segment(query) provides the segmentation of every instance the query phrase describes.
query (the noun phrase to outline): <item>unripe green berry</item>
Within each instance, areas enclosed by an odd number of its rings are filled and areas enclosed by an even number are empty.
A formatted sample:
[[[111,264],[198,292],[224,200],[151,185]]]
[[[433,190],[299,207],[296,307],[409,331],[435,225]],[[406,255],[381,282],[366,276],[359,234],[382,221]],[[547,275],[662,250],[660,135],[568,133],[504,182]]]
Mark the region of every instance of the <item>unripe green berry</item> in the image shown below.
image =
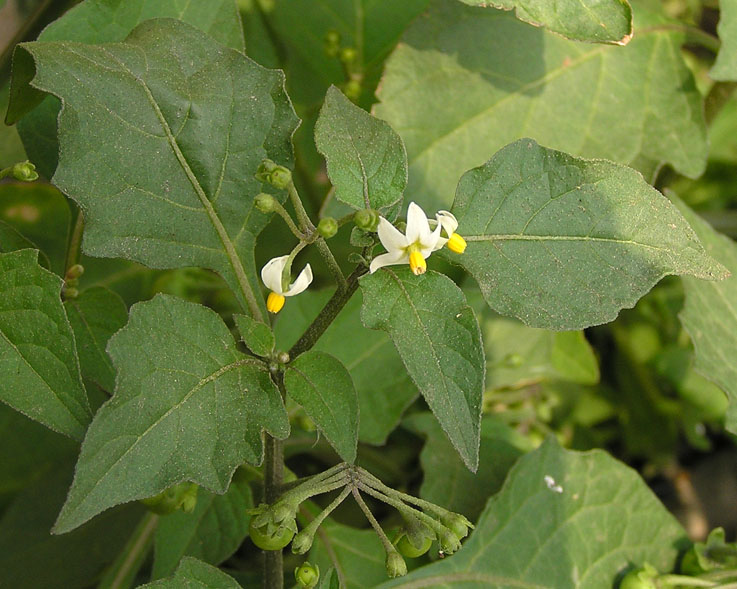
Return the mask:
[[[292,552],[295,554],[304,554],[310,550],[314,540],[314,535],[306,530],[302,530],[293,537],[292,544]]]
[[[295,569],[295,580],[299,586],[305,589],[311,589],[316,586],[320,576],[319,567],[316,565],[312,566],[309,562],[305,562],[300,566]]]
[[[357,80],[349,80],[346,84],[344,88],[344,93],[347,98],[354,102],[358,100],[361,94],[362,90],[361,83]]]
[[[658,575],[656,571],[651,567],[646,567],[635,569],[627,573],[619,585],[619,589],[657,589],[656,581],[655,580]]]
[[[286,189],[291,182],[292,178],[290,170],[282,166],[277,166],[270,174],[269,179],[269,183],[273,186],[278,189]]]
[[[355,48],[351,47],[345,47],[340,50],[340,60],[344,63],[349,64],[355,61],[357,56],[357,52]]]
[[[357,227],[368,232],[375,232],[378,227],[380,215],[375,209],[363,209],[356,212],[354,216],[354,222]]]
[[[332,237],[338,232],[338,224],[335,218],[329,217],[325,217],[320,220],[318,224],[317,230],[320,236],[327,240]]]
[[[267,214],[272,212],[275,210],[277,202],[275,198],[271,195],[266,193],[260,193],[255,197],[254,202],[257,209],[263,213]]]
[[[407,568],[406,563],[403,558],[398,552],[393,550],[387,554],[386,563],[386,567],[387,573],[390,578],[394,578],[406,575],[407,573]]]
[[[27,160],[23,162],[17,163],[12,167],[12,175],[16,180],[29,182],[34,181],[39,177],[38,173],[35,170],[35,165]]]

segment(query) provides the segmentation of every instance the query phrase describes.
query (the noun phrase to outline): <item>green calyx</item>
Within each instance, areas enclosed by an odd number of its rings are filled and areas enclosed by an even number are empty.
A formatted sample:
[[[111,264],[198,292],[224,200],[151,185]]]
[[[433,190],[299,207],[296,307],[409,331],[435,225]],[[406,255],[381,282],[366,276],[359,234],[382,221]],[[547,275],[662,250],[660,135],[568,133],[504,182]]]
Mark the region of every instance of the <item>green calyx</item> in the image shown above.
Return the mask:
[[[37,172],[34,164],[28,161],[17,163],[12,167],[12,174],[15,179],[21,181],[29,182],[37,180],[39,176]]]
[[[150,511],[160,515],[167,515],[178,510],[184,511],[186,513],[191,513],[196,507],[198,487],[196,484],[185,482],[171,487],[160,493],[140,501],[147,506]]]
[[[299,586],[305,589],[311,589],[316,586],[320,576],[319,566],[310,564],[309,562],[305,562],[300,566],[295,569],[295,580]]]
[[[354,224],[360,229],[367,232],[376,232],[379,223],[380,215],[375,209],[363,209],[356,212],[354,216]]]
[[[291,172],[288,168],[279,165],[269,159],[264,159],[259,166],[254,177],[261,182],[269,184],[274,187],[281,190],[286,189],[292,181]]]
[[[387,552],[386,565],[387,574],[390,578],[394,578],[406,575],[407,573],[407,566],[403,557],[395,550]]]
[[[307,553],[310,549],[314,541],[314,532],[306,528],[296,534],[293,540],[291,549],[293,553],[299,555]]]
[[[318,234],[325,239],[328,239],[332,237],[337,233],[338,229],[338,224],[337,220],[332,217],[323,217],[319,222],[317,228]]]
[[[625,575],[619,585],[620,589],[657,589],[658,587],[656,580],[659,575],[658,571],[653,567],[646,563],[643,567],[632,570]]]

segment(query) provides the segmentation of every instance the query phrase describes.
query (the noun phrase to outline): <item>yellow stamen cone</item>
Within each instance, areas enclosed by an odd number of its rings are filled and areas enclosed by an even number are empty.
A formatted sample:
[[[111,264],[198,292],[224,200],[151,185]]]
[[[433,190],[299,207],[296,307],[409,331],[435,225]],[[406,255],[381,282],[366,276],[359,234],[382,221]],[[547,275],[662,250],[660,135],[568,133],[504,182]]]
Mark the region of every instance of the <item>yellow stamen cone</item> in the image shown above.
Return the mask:
[[[461,254],[466,250],[467,244],[464,238],[457,233],[453,233],[448,240],[447,247],[452,251],[456,253]]]
[[[409,256],[409,264],[412,271],[415,275],[420,275],[426,273],[427,265],[425,259],[419,251],[412,251]]]
[[[275,314],[279,312],[283,307],[285,303],[285,298],[284,296],[274,292],[270,292],[267,299],[266,305],[269,312]]]

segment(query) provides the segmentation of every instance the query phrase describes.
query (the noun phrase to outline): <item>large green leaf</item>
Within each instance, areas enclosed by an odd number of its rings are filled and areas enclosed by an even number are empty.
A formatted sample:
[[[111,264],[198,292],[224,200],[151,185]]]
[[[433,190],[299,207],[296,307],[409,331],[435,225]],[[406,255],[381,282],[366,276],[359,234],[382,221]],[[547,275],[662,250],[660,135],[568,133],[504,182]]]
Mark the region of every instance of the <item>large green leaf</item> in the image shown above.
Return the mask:
[[[248,534],[249,516],[245,514],[247,509],[253,507],[253,500],[249,482],[236,473],[228,491],[223,495],[217,495],[202,489],[198,489],[197,504],[193,513],[175,512],[161,519],[155,533],[152,579],[158,579],[172,574],[183,556],[196,557],[210,564],[218,565],[234,553]]]
[[[420,455],[423,476],[420,497],[452,511],[463,514],[472,521],[476,521],[488,498],[500,489],[510,468],[523,453],[532,449],[528,440],[510,427],[494,417],[485,417],[481,423],[481,435],[478,472],[472,473],[466,468],[430,413],[415,413],[403,421],[402,426],[427,438]]]
[[[326,159],[328,175],[336,191],[335,195],[337,199],[357,209],[369,208],[380,209],[388,208],[400,200],[407,183],[407,162],[405,149],[402,141],[386,122],[376,119],[352,103],[336,87],[331,86],[328,91],[315,128],[315,141],[318,149]]]
[[[724,390],[730,402],[730,408],[727,413],[726,428],[737,434],[737,343],[737,244],[727,237],[718,233],[706,222],[679,200],[674,199],[682,212],[704,244],[708,252],[731,272],[731,276],[721,282],[705,282],[685,277],[684,282],[686,298],[680,317],[683,324],[693,341],[695,349],[695,369]]]
[[[390,339],[385,333],[366,329],[360,319],[362,297],[360,289],[352,298],[318,341],[314,349],[329,353],[339,360],[349,371],[358,395],[360,412],[359,441],[382,445],[389,434],[398,425],[401,415],[417,396],[417,390],[408,375]],[[305,293],[293,299],[279,315],[275,327],[280,347],[288,350],[317,315],[331,293],[315,291]],[[381,379],[375,378],[378,373],[383,374]]]
[[[324,352],[312,350],[304,353],[290,363],[284,375],[285,386],[290,397],[300,404],[344,461],[353,462],[356,456],[359,418],[359,410],[357,396],[350,374],[339,360]]]
[[[465,588],[501,589],[520,587],[532,589],[555,588],[600,589],[614,586],[616,575],[634,564],[650,563],[660,570],[671,570],[679,548],[688,544],[685,532],[635,472],[601,451],[582,453],[563,450],[551,439],[537,450],[521,458],[512,469],[500,493],[490,500],[473,533],[456,555],[417,570],[402,578],[383,584],[379,587],[438,587],[461,586]]]
[[[565,0],[553,2],[549,0],[460,0],[471,6],[490,6],[507,10],[514,10],[518,19],[536,26],[541,26],[574,40],[625,45],[632,39],[632,10],[626,0]]]
[[[283,164],[291,163],[291,136],[297,121],[283,87],[283,73],[264,69],[237,51],[226,49],[198,30],[177,20],[157,19],[141,23],[122,44],[92,45],[64,42],[23,44],[16,54],[17,81],[30,72],[23,67],[36,67],[32,86],[16,85],[14,99],[20,108],[36,88],[60,97],[64,104],[59,120],[61,158],[53,182],[80,204],[86,215],[84,251],[91,256],[127,258],[155,268],[198,266],[218,271],[244,302],[258,286],[253,257],[255,238],[267,222],[267,217],[254,209],[253,198],[262,188],[253,176],[262,159],[267,156]]]
[[[546,145],[585,157],[605,158],[636,167],[650,179],[661,163],[667,162],[684,175],[695,177],[703,173],[707,152],[701,97],[679,50],[685,35],[668,21],[637,6],[635,38],[625,48],[577,43],[524,24],[505,11],[468,7],[451,0],[435,0],[428,16],[414,22],[389,60],[377,94],[381,102],[373,108],[376,115],[388,121],[406,143],[410,168],[407,196],[430,209],[448,206],[459,177],[470,168],[480,165],[502,146],[527,135]]]
[[[459,230],[470,244],[463,255],[448,254],[451,260],[467,269],[477,280],[488,305],[502,314],[516,316],[530,326],[557,330],[578,329],[613,320],[621,309],[630,307],[666,274],[687,274],[710,280],[723,278],[725,269],[707,255],[698,239],[676,208],[632,169],[606,161],[581,159],[541,146],[525,138],[503,149],[483,166],[466,172],[458,186],[453,211],[460,223]]]
[[[718,28],[719,37],[721,41],[721,46],[715,64],[709,73],[712,78],[716,80],[733,81],[737,80],[737,0],[719,0],[720,18]]]
[[[289,429],[288,420],[279,394],[264,363],[239,352],[228,328],[216,313],[200,305],[165,295],[159,295],[150,301],[133,305],[127,326],[110,339],[108,350],[117,371],[115,394],[97,413],[84,440],[73,485],[55,527],[57,534],[69,531],[104,510],[120,503],[154,495],[175,484],[188,480],[221,494],[226,491],[235,468],[244,462],[259,463],[262,457],[262,429],[280,438],[287,437]]]
[[[242,589],[240,585],[230,576],[213,566],[191,557],[184,557],[174,575],[168,578],[141,585],[139,589]]]
[[[54,430],[78,440],[82,438],[92,416],[84,387],[81,380],[74,336],[59,296],[61,285],[60,279],[37,264],[37,251],[28,249],[0,255],[0,399],[15,409]]]
[[[179,19],[209,34],[222,44],[239,51],[244,52],[244,38],[234,0],[209,0],[205,2],[184,2],[180,0],[85,0],[70,10],[43,30],[38,37],[38,41],[72,41],[90,44],[110,43],[123,41],[136,26],[147,19],[168,17]],[[18,130],[31,160],[46,177],[51,178],[57,165],[58,157],[57,120],[60,107],[59,101],[53,97],[47,97],[40,106],[26,116],[18,125]]]
[[[111,361],[105,350],[107,343],[111,336],[126,324],[128,316],[127,308],[121,298],[111,291],[102,287],[93,287],[82,292],[80,296],[66,301],[65,306],[76,340],[82,374],[85,378],[89,378],[109,393],[113,391],[115,384],[115,372]]]
[[[362,320],[366,327],[387,331],[410,375],[468,468],[475,472],[478,465],[481,407],[485,373],[485,357],[478,323],[461,290],[446,276],[432,271],[420,276],[414,276],[409,268],[385,268],[362,278],[360,282],[363,297]]]

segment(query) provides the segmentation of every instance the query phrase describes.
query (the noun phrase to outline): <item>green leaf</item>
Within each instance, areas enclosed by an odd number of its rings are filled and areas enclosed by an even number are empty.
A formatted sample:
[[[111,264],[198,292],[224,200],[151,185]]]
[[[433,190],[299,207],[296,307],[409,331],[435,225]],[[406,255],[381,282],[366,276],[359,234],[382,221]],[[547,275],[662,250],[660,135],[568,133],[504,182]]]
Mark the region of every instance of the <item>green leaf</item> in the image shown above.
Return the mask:
[[[165,295],[158,295],[153,300],[132,306],[128,325],[112,337],[107,348],[117,373],[115,394],[96,414],[83,443],[73,486],[55,527],[56,534],[69,531],[104,510],[120,503],[152,496],[175,484],[190,480],[219,494],[225,493],[235,468],[244,462],[259,463],[262,456],[261,431],[265,429],[281,439],[288,435],[289,425],[281,399],[264,363],[239,352],[228,328],[216,313],[200,305]]]
[[[122,44],[92,45],[64,42],[24,44],[17,52],[17,65],[32,61],[36,71],[32,86],[57,96],[65,103],[59,118],[60,160],[53,182],[82,206],[86,217],[84,248],[86,254],[102,257],[123,257],[156,268],[198,266],[218,271],[250,309],[264,304],[252,294],[260,289],[253,258],[255,238],[269,219],[254,209],[253,198],[262,188],[253,176],[264,156],[286,165],[292,161],[290,137],[298,121],[283,88],[283,73],[264,69],[237,51],[226,49],[198,30],[176,20],[160,19],[141,23]],[[14,98],[22,103],[31,87],[18,86]]]
[[[37,251],[28,249],[0,255],[0,391],[0,399],[18,411],[56,431],[78,440],[82,438],[92,416],[84,387],[81,380],[73,333],[59,297],[61,280],[37,264]]]
[[[142,585],[139,589],[240,589],[241,587],[232,577],[212,566],[194,558],[185,557],[172,577]]]
[[[709,73],[710,77],[715,80],[726,81],[733,81],[737,80],[737,0],[720,0],[719,4],[720,14],[719,24],[717,30],[721,42],[721,46],[718,53],[716,61]]]
[[[598,589],[614,586],[616,575],[636,563],[649,562],[659,570],[671,570],[679,549],[688,544],[685,532],[635,472],[600,450],[584,453],[563,450],[551,438],[537,450],[521,458],[512,469],[501,491],[487,505],[472,535],[456,555],[418,569],[405,577],[384,583],[379,587],[436,587],[456,586],[500,589],[509,587]]]
[[[532,449],[528,441],[509,426],[492,417],[485,417],[481,423],[480,455],[478,472],[472,473],[466,468],[436,422],[429,413],[415,413],[403,421],[403,426],[427,438],[420,455],[423,477],[420,494],[422,498],[455,512],[463,514],[472,521],[476,521],[488,498],[500,489],[510,468],[523,453]]]
[[[668,163],[685,176],[698,177],[704,170],[707,152],[702,100],[679,49],[685,34],[662,16],[637,9],[635,38],[625,48],[576,43],[519,22],[509,12],[463,6],[460,2],[434,2],[427,17],[415,21],[389,60],[377,94],[380,101],[373,113],[389,122],[405,142],[409,163],[409,182],[405,197],[430,209],[447,207],[459,178],[468,169],[480,165],[504,145],[528,135],[542,144],[580,156],[609,159],[635,167],[650,179],[662,163]]]
[[[549,30],[574,40],[625,45],[632,39],[632,10],[626,0],[565,0],[554,2],[547,0],[460,0],[466,4],[473,6],[490,6],[507,10],[514,10],[518,19],[535,26],[543,26]]]
[[[504,148],[483,166],[466,172],[458,186],[453,211],[459,222],[459,231],[469,243],[464,255],[447,255],[453,262],[461,264],[477,280],[488,305],[500,313],[517,317],[532,327],[561,330],[579,329],[613,320],[622,308],[630,308],[663,277],[670,274],[690,274],[699,278],[715,280],[724,277],[724,269],[707,255],[698,239],[676,208],[632,169],[610,162],[580,159],[536,144],[533,140],[523,139]]]
[[[68,202],[59,191],[52,186],[40,183],[8,183],[0,185],[0,219],[9,225],[31,242],[44,254],[41,258],[47,257],[50,264],[49,269],[62,276],[65,269],[67,244],[70,222],[70,212]]]
[[[388,208],[399,201],[407,184],[407,164],[405,148],[402,141],[386,122],[376,119],[347,99],[335,86],[330,86],[315,127],[315,140],[318,150],[326,159],[328,175],[336,191],[335,195],[337,199],[357,209],[370,208],[378,210]]]
[[[17,251],[23,249],[39,249],[36,245],[26,238],[11,225],[5,222],[0,220],[0,253],[7,253]],[[44,269],[49,269],[50,263],[48,258],[45,253],[39,251],[39,263]]]
[[[351,463],[355,461],[357,447],[359,416],[358,400],[351,376],[342,363],[334,357],[324,352],[310,350],[289,364],[284,376],[285,384],[289,396],[302,406],[308,415],[336,450],[343,460]]]
[[[360,314],[362,296],[360,289],[350,300],[319,340],[313,349],[329,353],[339,360],[349,371],[358,395],[360,413],[359,440],[365,443],[384,445],[387,437],[397,426],[403,412],[417,398],[417,392],[390,339],[385,333],[367,329],[361,324]],[[330,292],[311,291],[294,298],[279,315],[275,327],[279,343],[284,349],[289,349],[317,315],[329,298]],[[375,378],[380,371],[382,379]]]
[[[49,531],[67,492],[73,473],[73,455],[67,454],[52,471],[21,493],[9,507],[0,520],[0,586],[28,589],[42,589],[57,588],[72,589],[96,586],[100,574],[118,555],[146,510],[138,504],[116,508],[68,535],[54,537]]]
[[[731,274],[727,279],[719,282],[704,282],[687,277],[683,279],[685,290],[685,304],[679,316],[695,347],[695,370],[716,384],[726,393],[730,403],[730,408],[727,413],[726,429],[737,434],[737,366],[733,360],[737,355],[737,244],[727,237],[718,233],[705,221],[678,199],[673,199],[704,244],[708,253],[725,266]]]
[[[386,331],[394,343],[408,372],[468,468],[475,472],[478,462],[482,394],[484,389],[485,359],[478,323],[461,290],[447,276],[431,271],[416,277],[408,268],[384,269],[362,278],[360,284],[364,296],[362,318],[365,327]]]
[[[245,315],[236,314],[233,317],[238,330],[246,346],[255,354],[263,357],[267,357],[273,352],[275,344],[275,337],[270,327],[264,323],[255,320]]]
[[[234,553],[248,534],[249,517],[245,510],[253,506],[253,499],[248,481],[236,474],[228,490],[224,495],[217,495],[202,489],[198,489],[197,504],[192,514],[177,511],[161,519],[156,530],[154,542],[154,560],[152,578],[158,579],[172,574],[183,556],[196,557],[210,564],[218,565]]]
[[[244,52],[244,37],[234,0],[211,0],[207,2],[182,2],[178,0],[85,0],[67,12],[44,29],[38,37],[38,41],[71,41],[89,44],[111,43],[123,41],[136,26],[147,19],[167,17],[179,19],[209,34],[222,44],[239,51]],[[54,97],[46,97],[44,102],[18,124],[18,129],[29,156],[44,176],[51,178],[56,168],[58,155],[57,120],[60,108],[60,102]]]
[[[75,336],[81,369],[83,377],[90,379],[111,394],[115,385],[115,371],[111,361],[105,350],[108,341],[113,334],[125,326],[128,318],[127,307],[120,297],[111,291],[102,287],[93,287],[82,292],[80,296],[66,301],[64,305]]]

